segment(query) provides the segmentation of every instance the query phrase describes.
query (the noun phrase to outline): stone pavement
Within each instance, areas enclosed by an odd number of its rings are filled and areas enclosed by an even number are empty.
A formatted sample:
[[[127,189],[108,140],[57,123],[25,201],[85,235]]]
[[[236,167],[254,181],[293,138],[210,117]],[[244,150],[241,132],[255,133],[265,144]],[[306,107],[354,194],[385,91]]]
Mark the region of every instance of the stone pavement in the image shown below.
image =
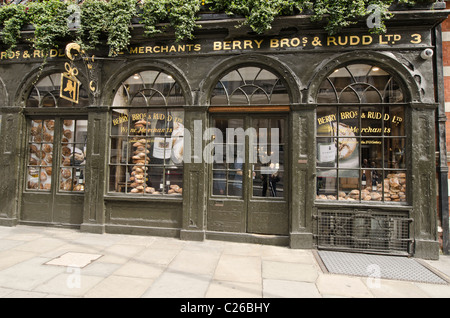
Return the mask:
[[[384,298],[388,297],[407,298],[450,297],[450,285],[442,285],[390,280],[382,280],[374,287],[366,277],[355,277],[323,273],[311,250],[296,250],[282,247],[215,241],[193,242],[170,238],[108,234],[92,234],[70,229],[24,226],[20,225],[16,227],[0,227],[0,298],[44,298],[75,297],[104,298],[108,297],[129,298],[300,298],[344,297],[349,298]],[[439,261],[429,261],[432,266],[450,277],[450,256],[441,256]]]

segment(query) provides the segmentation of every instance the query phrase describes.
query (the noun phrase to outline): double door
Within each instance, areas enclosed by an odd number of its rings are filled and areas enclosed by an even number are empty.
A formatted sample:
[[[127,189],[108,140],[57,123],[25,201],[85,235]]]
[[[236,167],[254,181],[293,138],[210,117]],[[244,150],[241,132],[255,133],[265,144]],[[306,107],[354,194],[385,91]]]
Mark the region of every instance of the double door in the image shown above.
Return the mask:
[[[27,135],[24,177],[24,190],[22,196],[21,221],[25,222],[64,225],[80,225],[82,222],[84,203],[87,130],[88,122],[86,118],[52,116],[29,118],[27,122],[28,126]]]
[[[286,117],[251,115],[217,116],[212,117],[210,122],[211,142],[206,150],[206,154],[211,156],[209,163],[210,185],[208,208],[207,228],[211,231],[263,234],[280,235],[287,235],[289,231],[289,210],[288,206],[289,176],[287,169],[287,161],[288,149],[286,129]]]

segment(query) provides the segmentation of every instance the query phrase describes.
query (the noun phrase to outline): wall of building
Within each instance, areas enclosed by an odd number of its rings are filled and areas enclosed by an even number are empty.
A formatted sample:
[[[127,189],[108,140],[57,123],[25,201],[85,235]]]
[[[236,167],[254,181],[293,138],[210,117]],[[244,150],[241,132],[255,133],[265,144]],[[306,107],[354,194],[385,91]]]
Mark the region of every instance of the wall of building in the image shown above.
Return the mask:
[[[442,29],[442,51],[443,57],[444,79],[444,86],[445,104],[445,108],[447,120],[446,125],[446,136],[447,158],[449,164],[450,162],[450,151],[449,153],[450,145],[450,19],[446,19],[441,25]],[[446,9],[450,9],[450,2],[446,1]],[[442,240],[442,228],[439,228],[440,236],[440,240]],[[450,182],[450,176],[449,179]]]

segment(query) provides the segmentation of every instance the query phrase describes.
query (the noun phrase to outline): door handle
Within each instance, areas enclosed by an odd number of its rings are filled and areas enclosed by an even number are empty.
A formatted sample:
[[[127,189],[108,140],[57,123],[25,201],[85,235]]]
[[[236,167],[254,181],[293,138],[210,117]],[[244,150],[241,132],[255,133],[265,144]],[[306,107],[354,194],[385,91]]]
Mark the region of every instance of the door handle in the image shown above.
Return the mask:
[[[248,173],[248,177],[250,180],[251,176],[251,171],[249,168]]]

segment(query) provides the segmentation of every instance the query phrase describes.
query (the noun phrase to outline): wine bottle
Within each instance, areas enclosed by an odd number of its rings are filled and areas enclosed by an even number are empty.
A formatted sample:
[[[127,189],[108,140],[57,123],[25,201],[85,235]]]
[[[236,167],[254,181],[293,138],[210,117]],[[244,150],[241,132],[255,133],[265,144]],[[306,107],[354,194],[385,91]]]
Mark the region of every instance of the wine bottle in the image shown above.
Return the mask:
[[[365,172],[365,171],[364,169],[362,173],[361,184],[364,189],[366,185],[367,184],[367,180]]]
[[[376,172],[374,171],[372,175],[372,191],[377,191],[377,181],[378,177]]]
[[[334,131],[332,123],[330,122],[319,126],[317,133],[318,137],[328,137],[326,138],[318,138],[317,148],[318,164],[322,167],[332,167],[336,165],[337,146],[334,137]]]

